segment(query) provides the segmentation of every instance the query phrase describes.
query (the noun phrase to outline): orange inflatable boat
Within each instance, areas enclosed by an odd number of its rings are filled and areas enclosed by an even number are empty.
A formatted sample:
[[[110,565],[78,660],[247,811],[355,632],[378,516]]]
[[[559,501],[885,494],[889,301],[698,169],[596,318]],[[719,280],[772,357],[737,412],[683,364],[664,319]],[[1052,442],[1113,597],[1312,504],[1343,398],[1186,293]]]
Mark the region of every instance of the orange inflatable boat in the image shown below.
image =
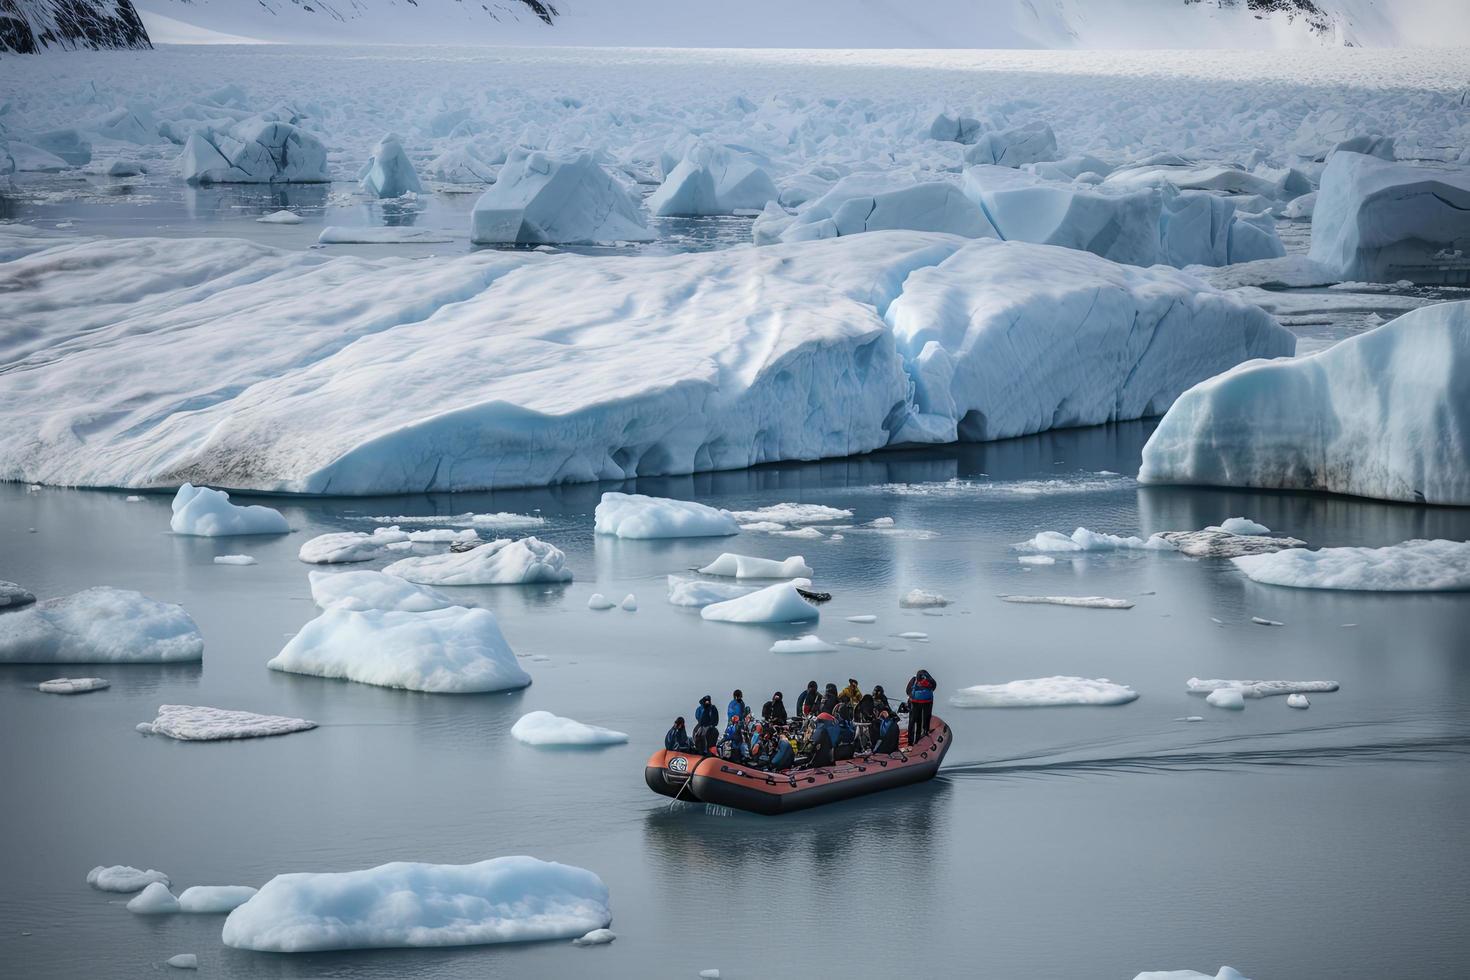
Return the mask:
[[[936,773],[953,740],[950,728],[938,716],[931,719],[929,731],[911,746],[903,733],[898,753],[861,755],[819,768],[798,768],[777,772],[764,771],[715,757],[660,749],[650,757],[645,768],[645,782],[654,792],[686,801],[710,803],[767,815],[781,814],[927,780]]]

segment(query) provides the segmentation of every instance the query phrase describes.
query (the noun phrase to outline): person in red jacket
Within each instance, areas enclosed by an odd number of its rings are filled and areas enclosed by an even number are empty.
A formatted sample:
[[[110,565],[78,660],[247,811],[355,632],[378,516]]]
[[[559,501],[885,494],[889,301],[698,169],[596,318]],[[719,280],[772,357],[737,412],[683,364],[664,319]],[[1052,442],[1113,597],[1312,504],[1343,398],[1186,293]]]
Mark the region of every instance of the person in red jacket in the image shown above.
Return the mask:
[[[929,728],[937,682],[927,670],[921,668],[908,682],[906,690],[909,700],[909,715],[908,740],[910,747],[926,734]]]

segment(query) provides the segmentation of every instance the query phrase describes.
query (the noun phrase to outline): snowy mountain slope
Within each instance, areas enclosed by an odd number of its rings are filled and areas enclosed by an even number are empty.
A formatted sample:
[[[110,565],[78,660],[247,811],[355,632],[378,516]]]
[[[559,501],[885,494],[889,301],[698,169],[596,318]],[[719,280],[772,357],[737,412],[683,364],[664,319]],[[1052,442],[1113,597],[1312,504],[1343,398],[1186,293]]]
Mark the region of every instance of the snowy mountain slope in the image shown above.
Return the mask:
[[[31,53],[48,48],[150,48],[149,38],[131,0],[0,0],[0,52]]]
[[[156,42],[195,41],[177,26],[269,41],[338,43],[359,42],[421,43],[426,42],[718,47],[1133,48],[1260,48],[1329,45],[1392,47],[1470,45],[1470,5],[1461,0],[934,0],[921,5],[902,0],[748,0],[735,4],[700,0],[382,0],[136,0]]]

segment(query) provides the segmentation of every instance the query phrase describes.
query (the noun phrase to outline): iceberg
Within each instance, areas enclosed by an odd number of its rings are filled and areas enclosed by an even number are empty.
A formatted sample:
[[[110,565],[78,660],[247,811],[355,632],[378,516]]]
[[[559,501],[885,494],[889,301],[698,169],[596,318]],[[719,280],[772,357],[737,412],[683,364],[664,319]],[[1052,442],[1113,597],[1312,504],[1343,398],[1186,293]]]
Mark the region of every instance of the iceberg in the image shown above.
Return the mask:
[[[229,493],[202,486],[196,487],[186,482],[178,490],[172,502],[171,530],[178,534],[202,536],[248,535],[290,533],[290,528],[280,511],[259,505],[241,506],[229,503]]]
[[[723,552],[717,559],[697,571],[701,574],[741,579],[748,578],[810,578],[815,573],[805,562],[803,556],[792,556],[782,560],[767,559]]]
[[[571,582],[574,574],[565,565],[565,555],[561,550],[534,537],[519,539],[498,539],[461,552],[405,558],[386,566],[384,573],[423,585],[456,586]]]
[[[347,949],[456,946],[573,938],[611,924],[607,887],[596,874],[580,868],[520,856],[497,858],[463,866],[398,862],[352,872],[282,874],[273,878],[254,896],[229,914],[222,931],[222,942],[234,948],[283,953]]]
[[[885,230],[909,230],[953,234],[968,238],[1000,237],[979,206],[968,198],[958,186],[938,179],[895,188],[870,191],[871,181],[843,181],[816,201],[805,206],[792,221],[779,223],[764,233],[763,237],[788,242],[819,240]]]
[[[145,871],[129,866],[97,866],[90,870],[86,878],[87,883],[99,890],[111,892],[124,893],[140,891],[153,883],[160,883],[166,886],[171,882],[165,873],[150,869]]]
[[[436,693],[478,693],[517,689],[530,685],[531,677],[520,667],[492,612],[455,606],[422,612],[329,609],[304,626],[266,666],[280,671],[343,679],[380,686]]]
[[[1330,681],[1248,680],[1235,680],[1190,678],[1186,684],[1187,692],[1194,694],[1207,694],[1224,689],[1238,691],[1242,697],[1256,699],[1274,696],[1314,693],[1329,693],[1339,690],[1339,683]]]
[[[471,145],[466,144],[445,150],[428,163],[427,172],[430,177],[443,183],[456,184],[488,184],[494,182],[497,168],[482,160]]]
[[[701,616],[704,620],[752,624],[801,622],[820,618],[818,609],[800,596],[798,589],[810,589],[811,579],[799,578],[792,581],[776,584],[733,599],[706,605],[701,609]]]
[[[1226,710],[1243,710],[1245,706],[1243,693],[1239,690],[1231,688],[1222,688],[1211,691],[1205,698],[1206,702],[1212,706]]]
[[[178,605],[160,602],[135,591],[96,587],[64,597],[47,600],[0,615],[0,663],[151,663],[201,661],[204,641],[193,619]]]
[[[178,896],[179,910],[184,913],[199,914],[219,914],[228,913],[251,898],[257,893],[257,889],[247,886],[193,886],[186,889]]]
[[[1041,122],[1033,122],[1015,128],[982,133],[964,153],[965,163],[1012,167],[1057,160],[1057,144],[1055,134],[1049,125]]]
[[[1470,167],[1434,168],[1387,161],[1364,153],[1336,152],[1328,159],[1313,210],[1310,258],[1335,271],[1343,280],[1462,285],[1470,279]]]
[[[738,211],[760,210],[779,197],[779,192],[765,171],[744,156],[724,146],[716,146],[701,142],[692,146],[659,187],[645,201],[648,211],[657,216],[696,216],[732,214]]]
[[[176,913],[181,910],[177,899],[170,891],[168,885],[162,882],[154,882],[149,884],[137,895],[127,902],[126,907],[131,913],[148,915]]]
[[[206,741],[276,736],[317,728],[316,722],[298,718],[257,714],[252,712],[201,706],[164,704],[160,706],[155,721],[137,724],[137,730],[145,734],[157,734],[183,741]]]
[[[668,579],[668,603],[678,606],[697,608],[746,595],[757,590],[753,587],[742,586],[731,583],[712,582],[696,579],[688,579],[670,575]]]
[[[282,182],[317,183],[330,181],[326,148],[316,137],[286,122],[257,119],[243,122],[223,131],[207,128],[190,133],[179,158],[180,175],[189,183],[269,183]]]
[[[695,502],[610,491],[603,494],[595,512],[595,533],[631,539],[720,536],[734,535],[739,532],[738,523],[729,512]]]
[[[391,133],[384,136],[373,150],[359,175],[359,185],[363,192],[375,198],[396,198],[408,193],[423,193],[423,188],[415,170],[396,135]]]
[[[593,593],[588,600],[587,606],[590,610],[597,611],[603,611],[615,608],[617,604],[600,593]]]
[[[653,240],[636,201],[588,152],[560,155],[519,147],[510,154],[493,184],[475,203],[471,217],[471,242],[478,244],[588,244]]]
[[[43,693],[69,695],[87,693],[110,687],[110,681],[102,678],[92,677],[85,678],[58,678],[40,682],[37,686],[37,690]]]
[[[511,728],[511,736],[526,744],[537,746],[596,746],[627,743],[630,737],[624,733],[557,716],[548,711],[533,711],[522,716]]]
[[[1140,697],[1133,688],[1103,679],[1092,679],[1070,676],[1054,676],[1013,681],[1001,684],[972,686],[960,690],[949,700],[954,706],[968,708],[1003,708],[1126,704]]]
[[[1320,352],[1294,360],[1252,361],[1195,385],[1174,403],[1144,447],[1139,482],[1211,485],[1321,491],[1390,500],[1470,506],[1470,301],[1426,306]]]
[[[331,532],[314,537],[303,543],[297,554],[300,561],[313,564],[337,564],[367,562],[387,557],[395,552],[409,549],[413,543],[408,533],[395,526],[378,528],[371,532]]]
[[[1340,547],[1312,550],[1297,548],[1235,558],[1233,563],[1253,581],[1264,584],[1297,588],[1398,592],[1470,591],[1470,542],[1443,540],[1412,540],[1382,548]]]
[[[34,594],[16,583],[0,580],[0,612],[12,611],[36,603],[36,598]]]
[[[427,587],[413,584],[400,577],[376,571],[354,570],[342,572],[310,572],[309,577],[313,601],[321,610],[340,609],[354,611],[379,610],[409,612],[424,612],[452,607],[456,603],[445,595]]]

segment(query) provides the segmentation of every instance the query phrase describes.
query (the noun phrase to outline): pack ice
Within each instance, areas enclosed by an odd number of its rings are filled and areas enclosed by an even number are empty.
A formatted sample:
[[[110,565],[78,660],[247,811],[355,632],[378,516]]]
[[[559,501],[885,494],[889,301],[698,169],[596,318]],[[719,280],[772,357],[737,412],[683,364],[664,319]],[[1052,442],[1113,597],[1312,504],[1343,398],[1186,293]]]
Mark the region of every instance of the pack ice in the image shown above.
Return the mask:
[[[1258,309],[1172,270],[1125,268],[1082,251],[896,230],[776,246],[663,256],[611,257],[490,252],[431,262],[286,252],[235,240],[69,240],[0,265],[0,319],[23,325],[0,384],[0,479],[137,488],[213,482],[244,489],[341,494],[487,489],[739,468],[770,461],[846,456],[896,443],[986,439],[1162,412],[1180,391],[1247,358],[1291,353],[1293,338]],[[240,344],[239,336],[270,335],[270,345]]]
[[[423,585],[456,586],[571,582],[574,574],[565,564],[565,555],[561,550],[532,536],[518,540],[498,539],[462,552],[404,558],[387,566],[383,572]]]
[[[329,181],[326,147],[316,137],[287,122],[257,119],[244,121],[224,131],[205,127],[189,134],[178,160],[180,174],[188,183],[268,183],[283,182],[312,183]]]
[[[396,135],[391,133],[384,136],[374,149],[359,175],[359,184],[364,193],[376,198],[390,198],[399,197],[408,192],[421,193],[423,189],[413,166]]]
[[[442,865],[398,862],[352,872],[283,874],[275,877],[225,919],[222,941],[233,948],[273,952],[304,952],[341,949],[456,946],[572,938],[611,924],[607,888],[598,876],[584,869],[517,855],[465,865]]]
[[[1470,167],[1431,167],[1387,161],[1366,153],[1335,152],[1328,158],[1312,214],[1311,258],[1336,272],[1343,280],[1392,282],[1408,280],[1418,283],[1464,284],[1470,274]]]
[[[1427,306],[1299,360],[1252,361],[1194,386],[1174,403],[1143,449],[1139,482],[1193,484],[1322,491],[1391,500],[1470,506],[1470,301]]]
[[[643,219],[639,203],[587,152],[556,154],[517,146],[499,172],[496,181],[475,203],[471,218],[471,241],[478,244],[587,244],[653,240]]]
[[[283,515],[274,509],[259,505],[241,506],[230,503],[228,493],[202,486],[196,487],[186,482],[178,490],[172,502],[171,530],[178,534],[201,536],[220,536],[289,533],[290,528]]]
[[[42,601],[0,616],[0,663],[147,663],[201,661],[204,641],[194,621],[180,606],[155,600],[134,591],[96,586],[69,596]]]

